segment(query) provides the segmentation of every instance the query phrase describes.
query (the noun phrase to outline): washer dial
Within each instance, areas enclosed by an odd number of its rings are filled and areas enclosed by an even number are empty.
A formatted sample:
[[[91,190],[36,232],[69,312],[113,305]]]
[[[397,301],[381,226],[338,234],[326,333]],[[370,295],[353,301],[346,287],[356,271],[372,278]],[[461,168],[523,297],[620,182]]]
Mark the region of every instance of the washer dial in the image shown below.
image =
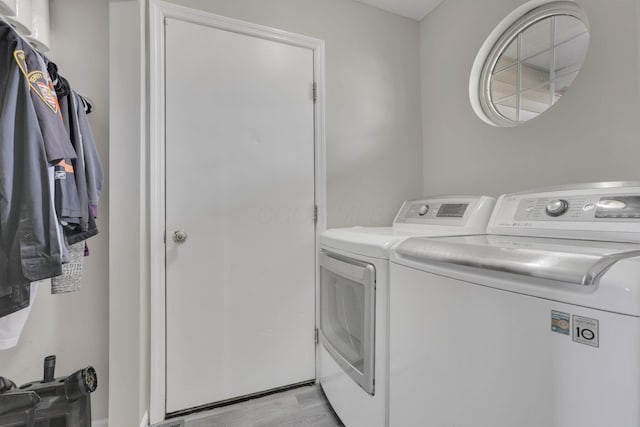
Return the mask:
[[[546,206],[546,212],[549,216],[556,217],[563,215],[569,208],[569,204],[566,200],[562,199],[556,199],[548,202]]]

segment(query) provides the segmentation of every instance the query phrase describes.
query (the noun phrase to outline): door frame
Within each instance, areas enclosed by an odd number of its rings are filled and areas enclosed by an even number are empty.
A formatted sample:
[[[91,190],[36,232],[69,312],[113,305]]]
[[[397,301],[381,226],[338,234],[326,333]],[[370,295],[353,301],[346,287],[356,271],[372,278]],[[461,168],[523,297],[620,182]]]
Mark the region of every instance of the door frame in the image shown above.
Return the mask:
[[[149,198],[150,214],[149,220],[150,304],[150,424],[164,421],[166,412],[166,311],[165,234],[165,79],[164,69],[165,57],[165,19],[170,18],[309,49],[313,51],[313,73],[316,86],[316,101],[314,106],[315,202],[317,209],[317,221],[315,229],[316,261],[315,265],[316,287],[316,302],[318,297],[317,285],[319,276],[318,263],[319,233],[326,229],[326,177],[325,154],[325,64],[324,41],[317,39],[177,5],[161,0],[150,0],[149,17],[150,80],[149,93]]]

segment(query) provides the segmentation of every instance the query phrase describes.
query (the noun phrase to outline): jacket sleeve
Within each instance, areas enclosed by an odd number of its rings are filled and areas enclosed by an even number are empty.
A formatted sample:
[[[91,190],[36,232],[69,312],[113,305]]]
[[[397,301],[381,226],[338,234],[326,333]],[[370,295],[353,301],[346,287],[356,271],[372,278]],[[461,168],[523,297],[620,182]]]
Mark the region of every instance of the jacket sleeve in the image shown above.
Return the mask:
[[[102,190],[103,182],[103,169],[96,148],[94,139],[88,119],[87,115],[82,107],[82,103],[78,95],[74,92],[73,94],[77,111],[78,122],[83,149],[87,187],[89,201],[94,217],[97,216],[97,208]]]

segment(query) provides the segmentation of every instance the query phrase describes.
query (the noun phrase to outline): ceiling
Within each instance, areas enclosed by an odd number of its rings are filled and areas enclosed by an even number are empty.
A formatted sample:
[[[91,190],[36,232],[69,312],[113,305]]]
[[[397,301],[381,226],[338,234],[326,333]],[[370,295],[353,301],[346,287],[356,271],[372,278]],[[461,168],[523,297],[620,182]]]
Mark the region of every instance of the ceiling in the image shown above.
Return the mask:
[[[419,21],[441,3],[444,0],[356,0],[356,1],[399,15]]]

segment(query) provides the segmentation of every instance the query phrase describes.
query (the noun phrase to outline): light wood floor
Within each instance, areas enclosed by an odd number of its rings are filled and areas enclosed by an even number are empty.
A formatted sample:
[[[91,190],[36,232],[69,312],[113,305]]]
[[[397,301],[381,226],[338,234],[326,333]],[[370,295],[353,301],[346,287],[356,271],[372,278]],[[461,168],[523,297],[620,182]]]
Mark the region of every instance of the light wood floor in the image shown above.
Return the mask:
[[[223,407],[202,413],[194,414],[184,417],[186,422],[185,427],[296,427],[300,426],[309,427],[344,427],[331,408],[319,385],[305,386],[260,398]]]

